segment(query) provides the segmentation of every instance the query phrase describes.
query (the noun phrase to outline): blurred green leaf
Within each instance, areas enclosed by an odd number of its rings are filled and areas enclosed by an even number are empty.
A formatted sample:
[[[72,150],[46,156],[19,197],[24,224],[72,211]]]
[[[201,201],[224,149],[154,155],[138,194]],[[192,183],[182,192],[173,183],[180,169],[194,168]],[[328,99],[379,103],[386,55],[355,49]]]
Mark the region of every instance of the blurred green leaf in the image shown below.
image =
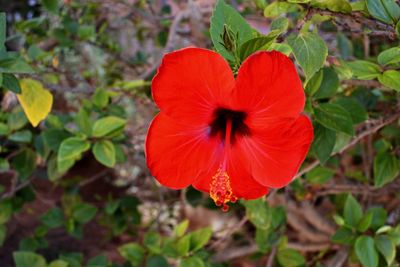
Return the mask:
[[[357,226],[357,230],[361,232],[363,232],[367,231],[371,224],[372,223],[373,215],[371,212],[366,212],[360,221]]]
[[[13,255],[14,260],[16,265],[16,267],[47,267],[46,261],[45,260],[42,256],[35,253],[29,252],[24,252],[20,251],[18,252],[14,252]]]
[[[4,48],[4,46],[6,39],[6,16],[5,12],[0,12],[0,51],[3,46]]]
[[[362,209],[360,205],[356,199],[350,194],[347,197],[345,204],[343,213],[344,219],[346,223],[347,224],[353,227],[357,227],[357,226],[362,218],[363,214]]]
[[[148,258],[146,262],[146,267],[169,267],[170,265],[169,266],[168,262],[164,256],[160,255],[153,255]]]
[[[24,180],[30,177],[35,170],[36,168],[36,153],[31,149],[27,148],[22,151],[12,158],[11,163],[12,163],[12,167],[18,172],[20,179]]]
[[[374,170],[374,183],[376,187],[381,187],[390,182],[394,180],[397,176],[399,174],[400,168],[399,160],[394,156],[388,153],[384,152],[384,153],[379,154],[375,157],[374,162],[373,168]]]
[[[125,127],[126,121],[126,120],[113,116],[107,116],[96,121],[93,126],[92,133],[94,137],[104,137],[108,135],[110,135],[121,130]]]
[[[338,76],[336,72],[333,68],[329,67],[331,68],[323,68],[323,76],[320,87],[319,85],[319,88],[313,97],[316,99],[321,99],[328,98],[334,95],[336,92],[339,86],[339,80]]]
[[[348,111],[354,124],[358,124],[368,119],[368,114],[364,107],[355,99],[350,97],[343,97],[338,99],[333,103],[338,104]]]
[[[3,79],[2,83],[2,87],[7,88],[5,89],[12,91],[13,93],[20,94],[21,92],[21,88],[18,79],[12,74],[11,74],[6,73],[2,74]],[[1,82],[0,84],[1,86]]]
[[[335,172],[333,170],[323,167],[317,167],[315,168],[306,174],[306,179],[309,183],[318,185],[323,184],[330,180],[333,176]]]
[[[6,238],[7,234],[7,227],[5,225],[1,224],[0,225],[0,247],[2,247]]]
[[[387,219],[387,212],[384,208],[378,207],[370,207],[367,211],[367,213],[371,213],[373,215],[372,218],[371,225],[370,227],[375,230],[376,230],[385,224],[385,223]]]
[[[128,243],[123,245],[118,248],[118,251],[123,258],[127,260],[135,267],[140,266],[145,254],[145,250],[139,245],[135,243]]]
[[[246,208],[246,215],[250,222],[252,222],[257,228],[264,229],[264,230],[269,228],[271,223],[271,214],[270,209],[267,202],[262,198],[259,199],[243,201],[243,203]]]
[[[180,263],[179,267],[205,267],[205,265],[202,259],[196,256],[190,256],[192,257],[182,259],[181,263]]]
[[[391,265],[395,259],[396,255],[396,248],[394,243],[388,235],[379,235],[375,236],[375,244],[378,251],[385,259],[389,267]]]
[[[93,205],[85,203],[79,203],[73,207],[72,215],[75,220],[81,223],[86,223],[93,219],[97,212],[97,208]]]
[[[340,244],[347,244],[347,245],[351,244],[355,236],[352,230],[349,228],[345,226],[340,226],[335,233],[331,238],[332,242]]]
[[[378,267],[378,254],[375,248],[375,243],[373,238],[369,236],[361,236],[356,239],[355,246],[355,251],[358,258],[364,267]]]
[[[400,72],[395,70],[388,70],[383,73],[383,74],[378,76],[378,81],[387,87],[399,92],[400,92]]]
[[[102,255],[98,255],[90,259],[87,263],[86,267],[108,267],[108,260],[106,256]]]
[[[324,164],[329,158],[332,152],[335,145],[336,139],[336,134],[334,130],[329,129],[318,123],[315,123],[314,128],[314,138],[312,146],[312,150],[316,153],[317,157],[321,163],[322,164]]]
[[[53,208],[49,210],[46,213],[41,216],[41,222],[45,225],[50,228],[56,228],[62,226],[64,223],[64,216],[63,211],[59,208]]]
[[[56,261],[52,261],[49,265],[48,267],[69,267],[69,266],[68,262],[61,260],[54,260]]]
[[[189,225],[189,220],[186,219],[177,225],[176,226],[174,230],[174,233],[176,237],[182,237],[185,233]]]
[[[286,249],[280,250],[278,251],[277,255],[277,259],[280,265],[284,267],[288,267],[305,266],[306,262],[304,257],[297,251],[293,249],[287,248]]]
[[[361,60],[357,60],[355,61],[347,62],[346,65],[348,65],[351,69],[353,71],[353,75],[357,78],[361,80],[371,80],[377,78],[380,74],[380,67],[374,63],[367,61]]]
[[[335,12],[350,13],[352,10],[352,8],[348,0],[311,0],[311,3],[310,3],[313,7],[317,7],[323,9],[327,9]]]
[[[48,11],[55,14],[58,13],[59,5],[59,0],[41,0],[42,2],[43,7]]]
[[[206,228],[200,229],[190,233],[190,251],[196,251],[204,247],[208,242],[212,235],[212,231],[211,228],[207,227]]]
[[[383,65],[387,65],[399,63],[400,61],[400,47],[393,47],[383,51],[379,54],[377,59],[379,64]]]

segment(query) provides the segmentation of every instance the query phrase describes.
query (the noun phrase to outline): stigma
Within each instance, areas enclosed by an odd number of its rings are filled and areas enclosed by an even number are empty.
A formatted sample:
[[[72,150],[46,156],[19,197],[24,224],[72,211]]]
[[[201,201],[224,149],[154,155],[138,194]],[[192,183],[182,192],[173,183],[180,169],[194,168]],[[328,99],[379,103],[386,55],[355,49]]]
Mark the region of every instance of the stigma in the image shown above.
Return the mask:
[[[233,195],[233,194],[230,182],[230,178],[228,174],[224,169],[225,168],[219,168],[214,176],[212,177],[210,187],[210,196],[214,201],[217,206],[221,206],[222,211],[226,212],[229,210],[229,206],[226,204],[229,202],[235,203],[237,201],[237,197]]]

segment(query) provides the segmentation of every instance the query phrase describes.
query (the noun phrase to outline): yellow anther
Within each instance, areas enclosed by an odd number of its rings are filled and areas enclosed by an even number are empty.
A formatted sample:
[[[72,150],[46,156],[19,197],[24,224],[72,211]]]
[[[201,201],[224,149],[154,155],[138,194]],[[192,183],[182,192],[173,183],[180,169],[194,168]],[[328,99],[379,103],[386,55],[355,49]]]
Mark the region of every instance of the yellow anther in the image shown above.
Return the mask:
[[[214,176],[212,177],[210,187],[210,196],[214,201],[217,206],[222,206],[221,210],[226,211],[228,211],[229,207],[226,203],[230,202],[234,202],[238,199],[233,194],[232,189],[230,183],[230,178],[226,171],[225,171],[221,168],[219,168]]]

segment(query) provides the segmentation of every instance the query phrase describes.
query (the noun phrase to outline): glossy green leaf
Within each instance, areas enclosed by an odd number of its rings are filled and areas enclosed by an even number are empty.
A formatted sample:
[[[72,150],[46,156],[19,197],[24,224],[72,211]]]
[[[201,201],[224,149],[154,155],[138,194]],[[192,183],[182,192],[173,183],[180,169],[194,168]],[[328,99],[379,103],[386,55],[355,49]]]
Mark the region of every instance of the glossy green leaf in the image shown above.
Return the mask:
[[[123,245],[118,248],[118,251],[123,258],[127,260],[134,266],[140,266],[145,254],[145,250],[139,245],[135,243],[128,243]]]
[[[264,16],[268,18],[272,18],[280,16],[281,14],[288,13],[292,12],[297,10],[297,9],[296,5],[288,2],[276,1],[274,1],[265,7],[264,12]]]
[[[330,180],[333,176],[335,172],[333,170],[323,167],[317,167],[315,168],[306,174],[306,179],[309,183],[318,185],[323,184]]]
[[[350,135],[354,135],[353,122],[351,116],[344,108],[337,104],[329,103],[319,104],[315,109],[315,117],[318,122],[324,126],[330,129],[343,132]]]
[[[125,126],[126,122],[126,120],[118,117],[112,116],[107,116],[96,121],[93,126],[92,133],[94,137],[102,137],[110,135],[114,134],[113,133],[121,131]]]
[[[327,9],[335,12],[350,13],[352,10],[352,8],[348,0],[311,0],[310,4],[314,7],[320,8],[323,9]]]
[[[240,46],[239,55],[239,56],[242,61],[252,54],[257,51],[263,50],[267,50],[269,46],[273,43],[276,38],[276,36],[265,36],[261,37],[257,37],[249,40],[242,45]]]
[[[380,74],[380,67],[377,65],[371,62],[362,60],[358,60],[354,61],[348,62],[345,64],[348,65],[351,69],[353,71],[353,75],[357,78],[361,80],[371,80],[377,78]]]
[[[387,65],[399,63],[400,61],[400,47],[393,47],[383,51],[379,54],[377,59],[379,64],[383,65]]]
[[[400,92],[400,72],[395,70],[386,70],[382,75],[378,76],[378,81],[387,87],[399,92]]]
[[[371,227],[374,230],[376,230],[384,225],[387,219],[387,212],[384,208],[380,207],[370,207],[367,212],[372,214],[373,215],[370,228]]]
[[[84,152],[90,149],[90,144],[87,140],[77,137],[71,137],[64,140],[60,145],[58,152],[57,163],[59,172],[64,172],[74,165],[75,161],[79,160]]]
[[[366,212],[360,221],[357,226],[357,230],[361,232],[363,232],[367,231],[371,224],[372,223],[373,215],[371,212]]]
[[[297,35],[292,35],[287,38],[287,42],[291,47],[294,55],[297,61],[302,68],[305,74],[307,79],[310,79],[323,65],[327,56],[328,52],[327,46],[322,38],[318,34],[310,32],[303,32]]]
[[[355,251],[358,258],[361,263],[362,263],[363,267],[378,267],[378,260],[379,262],[378,254],[375,248],[375,243],[373,238],[369,236],[361,236],[356,239],[355,246]]]
[[[379,154],[375,157],[374,162],[373,168],[374,176],[374,183],[376,187],[381,187],[390,182],[394,180],[398,175],[400,171],[400,164],[398,159],[394,156],[388,153],[384,152],[384,153]]]
[[[352,230],[349,228],[345,226],[340,226],[335,233],[331,238],[332,242],[340,244],[344,244],[348,245],[351,244],[355,236]]]
[[[114,145],[111,141],[107,140],[102,140],[95,143],[92,149],[92,151],[97,161],[110,168],[114,167],[114,166],[116,162],[116,154]]]
[[[271,223],[271,214],[270,209],[267,202],[262,198],[258,199],[245,201],[243,202],[246,208],[246,215],[247,217],[257,228],[264,229],[264,230],[269,228]]]
[[[75,121],[77,125],[82,132],[88,136],[90,136],[92,133],[92,122],[87,111],[83,108],[82,107],[76,115],[75,120]]]
[[[392,24],[398,21],[400,17],[400,8],[396,3],[394,0],[365,0],[366,3],[368,11],[372,16],[383,22],[388,24]]]

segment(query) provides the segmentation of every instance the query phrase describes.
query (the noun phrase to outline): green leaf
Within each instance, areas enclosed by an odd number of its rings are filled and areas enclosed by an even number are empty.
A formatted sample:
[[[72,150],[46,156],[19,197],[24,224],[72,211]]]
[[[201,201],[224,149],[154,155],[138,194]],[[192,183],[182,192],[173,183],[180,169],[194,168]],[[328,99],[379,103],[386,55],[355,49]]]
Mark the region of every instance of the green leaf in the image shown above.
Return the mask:
[[[346,223],[347,224],[353,227],[357,227],[357,226],[362,218],[363,214],[362,209],[360,205],[356,199],[350,194],[347,197],[344,207],[343,216]]]
[[[6,14],[4,12],[0,12],[0,51],[3,48],[6,40]]]
[[[7,229],[5,225],[1,224],[0,225],[0,247],[2,247],[4,243],[5,239],[7,235]]]
[[[75,161],[79,160],[81,157],[82,153],[90,149],[90,144],[88,141],[78,137],[71,137],[66,139],[61,143],[61,144],[58,151],[57,164],[59,173],[60,172],[64,172],[74,165]]]
[[[21,92],[21,88],[18,79],[12,74],[5,73],[1,75],[3,76],[2,86],[6,89],[9,90],[17,94],[20,94]],[[0,84],[1,86],[1,82]]]
[[[336,92],[339,86],[339,80],[338,76],[336,72],[333,68],[329,67],[331,68],[323,68],[323,76],[319,90],[315,93],[314,98],[317,99],[321,99],[328,98],[334,95]]]
[[[36,168],[36,153],[31,149],[27,148],[20,152],[19,154],[12,158],[12,165],[14,169],[18,172],[19,176],[22,180],[24,180],[30,177]]]
[[[385,23],[390,24],[397,22],[400,16],[400,7],[396,4],[394,0],[366,0],[366,3],[368,11],[372,16]]]
[[[289,22],[288,18],[284,17],[279,17],[271,22],[270,28],[271,32],[267,35],[271,35],[272,34],[276,36],[285,32],[286,32],[289,26]]]
[[[339,51],[342,58],[342,59],[347,60],[351,57],[353,56],[353,45],[351,41],[343,33],[339,32],[338,33],[336,37],[337,45]]]
[[[13,255],[14,260],[16,265],[16,267],[47,267],[47,265],[45,259],[40,255],[30,252],[24,252],[18,251],[20,252],[14,252]]]
[[[366,212],[360,221],[357,226],[357,230],[361,232],[363,232],[367,231],[371,224],[372,223],[373,215],[371,212]]]
[[[309,183],[314,184],[320,185],[325,183],[330,180],[333,176],[335,172],[333,170],[323,167],[317,167],[315,168],[306,174],[306,179]]]
[[[18,131],[10,135],[8,138],[10,141],[22,143],[30,143],[32,140],[32,135],[31,131],[27,130],[21,130],[23,131]]]
[[[164,256],[158,255],[153,255],[148,258],[146,263],[146,267],[169,267],[170,265],[169,266],[168,262]]]
[[[353,75],[357,78],[361,80],[371,80],[377,78],[380,74],[380,68],[378,65],[368,61],[361,60],[357,60],[355,61],[347,62],[346,65],[350,67],[353,72]]]
[[[387,212],[384,208],[378,207],[372,207],[368,209],[367,213],[371,213],[373,215],[372,220],[370,227],[374,230],[376,230],[384,225],[387,219]]]
[[[277,259],[280,265],[284,267],[288,267],[305,266],[306,262],[303,256],[297,251],[293,249],[287,248],[286,249],[280,250],[278,251],[277,255]]]
[[[21,79],[20,82],[22,93],[17,95],[17,97],[28,119],[35,128],[38,125],[40,121],[44,120],[50,112],[52,107],[53,101],[53,96],[48,90],[44,88],[42,84],[38,81],[30,79]]]
[[[82,132],[88,136],[91,136],[92,132],[92,123],[89,116],[88,112],[83,108],[82,107],[76,115],[75,120],[75,121],[77,125]]]
[[[400,61],[400,47],[392,47],[392,48],[382,51],[378,56],[377,60],[379,64],[383,65],[387,65],[399,63]]]
[[[376,236],[375,237],[375,244],[377,249],[385,259],[389,267],[392,264],[396,256],[396,248],[394,243],[391,238],[387,235],[378,235]]]
[[[0,60],[0,72],[7,73],[12,73],[29,74],[34,73],[34,71],[31,66],[26,63],[22,58],[15,57],[13,58],[9,58]]]
[[[256,36],[254,31],[244,18],[233,8],[225,3],[223,0],[218,0],[215,6],[211,19],[210,33],[212,41],[218,53],[228,60],[233,61],[234,58],[229,51],[227,51],[223,45],[223,41],[222,36],[224,29],[224,25],[228,25],[228,26],[234,33],[238,35],[238,43],[239,47],[245,42],[252,38]]]
[[[315,117],[318,122],[324,126],[330,129],[343,132],[352,135],[354,134],[353,123],[351,116],[344,108],[337,104],[328,103],[324,103],[318,105],[315,109]]]
[[[107,136],[120,131],[125,127],[126,122],[127,121],[123,119],[118,117],[113,116],[109,116],[100,119],[95,122],[93,126],[92,133],[94,137],[102,137]]]
[[[355,236],[354,235],[351,229],[345,226],[340,226],[335,233],[331,238],[332,242],[340,244],[347,244],[347,245],[351,244]]]
[[[104,255],[97,255],[89,260],[86,267],[108,267],[108,260],[106,256]]]
[[[297,61],[302,68],[306,76],[307,80],[311,78],[323,65],[328,54],[328,50],[326,45],[322,38],[318,34],[310,32],[303,32],[297,35],[292,35],[287,38],[287,42],[291,47],[294,55]]]
[[[80,223],[86,223],[93,219],[97,212],[97,208],[93,205],[85,203],[79,203],[73,207],[72,216],[74,219]]]
[[[191,233],[190,234],[190,241],[191,245],[190,247],[190,251],[196,251],[204,247],[208,242],[212,235],[212,231],[211,228],[207,227],[206,228],[200,229]]]
[[[147,232],[145,235],[143,243],[152,253],[156,253],[157,254],[161,252],[161,247],[162,239],[160,235],[156,232]]]
[[[322,82],[324,75],[323,69],[321,69],[315,73],[307,82],[305,86],[305,90],[308,95],[313,96],[319,89],[322,83]]]
[[[110,96],[109,95],[106,90],[99,88],[97,88],[92,98],[94,105],[101,109],[106,107],[108,105]]]
[[[369,236],[361,236],[356,239],[355,246],[355,251],[358,258],[364,267],[378,267],[378,254],[375,248],[375,243],[373,238]]]
[[[324,164],[329,158],[332,152],[335,145],[336,139],[336,135],[335,131],[332,130],[325,127],[318,123],[315,123],[314,128],[314,140],[312,145],[312,149],[316,154],[317,157],[321,163],[322,164]]]
[[[54,260],[56,261],[52,261],[49,265],[48,267],[69,267],[69,266],[68,262],[61,260]]]
[[[189,219],[188,221],[187,219],[183,221],[177,225],[176,226],[174,230],[174,235],[177,237],[182,237],[185,233],[189,225]]]
[[[182,259],[182,261],[180,263],[179,267],[205,267],[205,265],[202,259],[196,256],[192,256],[192,257]]]
[[[5,223],[11,218],[13,211],[12,203],[8,200],[2,200],[4,201],[0,202],[0,224],[4,224]]]
[[[118,248],[118,251],[123,258],[127,260],[134,266],[140,266],[145,254],[145,250],[139,245],[135,243],[128,243],[123,245]]]
[[[114,167],[114,166],[116,162],[116,154],[114,145],[111,141],[107,140],[102,140],[95,143],[92,149],[92,151],[97,161],[110,168]]]
[[[277,36],[265,36],[261,37],[257,37],[249,40],[242,45],[240,46],[239,55],[239,56],[242,61],[252,54],[257,51],[263,50],[267,50],[270,45],[275,41],[276,37]]]
[[[178,240],[176,244],[176,251],[178,252],[179,256],[187,256],[187,255],[189,252],[191,244],[191,237],[190,235],[186,235]]]
[[[383,152],[377,155],[374,160],[373,170],[374,174],[374,183],[376,187],[381,187],[390,182],[394,180],[397,176],[399,174],[400,168],[399,160],[394,156],[388,153]]]
[[[333,103],[338,104],[348,111],[354,124],[357,124],[362,122],[368,119],[368,114],[364,107],[355,99],[350,97],[344,97],[338,99]]]
[[[296,5],[291,3],[278,1],[274,1],[264,8],[264,16],[268,18],[273,18],[285,13],[289,13],[297,10],[297,6]]]
[[[400,72],[395,70],[388,70],[383,73],[383,74],[378,76],[378,81],[387,87],[399,92],[400,92]]]
[[[350,13],[352,10],[352,8],[350,4],[347,0],[311,0],[311,6],[323,9],[327,9],[335,12]]]
[[[48,11],[52,13],[57,14],[59,7],[59,0],[42,0],[42,4],[44,8]]]
[[[50,228],[56,228],[62,226],[64,223],[64,216],[63,211],[59,208],[52,208],[43,215],[41,217],[41,222],[45,225]]]
[[[271,223],[271,214],[270,209],[267,202],[262,198],[258,199],[245,201],[242,201],[246,208],[246,215],[249,220],[258,228],[263,229],[265,230],[269,228]]]

